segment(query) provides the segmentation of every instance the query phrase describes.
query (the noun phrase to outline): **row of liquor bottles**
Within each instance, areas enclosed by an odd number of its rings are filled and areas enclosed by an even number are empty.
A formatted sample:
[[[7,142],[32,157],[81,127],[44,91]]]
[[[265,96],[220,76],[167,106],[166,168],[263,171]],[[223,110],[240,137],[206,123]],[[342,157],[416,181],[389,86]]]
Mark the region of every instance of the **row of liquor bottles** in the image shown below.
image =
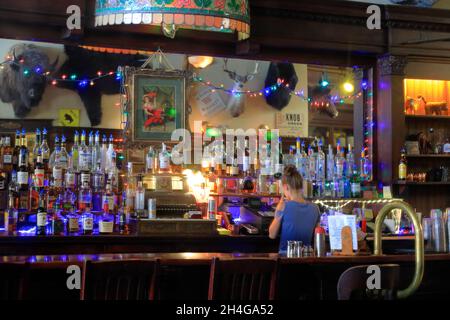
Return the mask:
[[[38,156],[40,155],[45,172],[50,172],[55,165],[60,167],[65,170],[69,169],[75,172],[94,172],[100,168],[103,171],[108,171],[113,165],[116,154],[113,142],[114,140],[111,134],[108,141],[104,133],[100,143],[100,132],[90,132],[88,136],[84,130],[79,134],[77,130],[75,133],[71,150],[67,150],[66,139],[64,135],[60,137],[56,134],[53,151],[49,147],[47,130],[44,128],[43,130],[37,129],[35,135],[35,142],[33,147],[29,149],[25,130],[16,132],[14,148],[12,147],[9,135],[0,139],[0,170],[8,172],[14,170],[31,170],[36,166]]]
[[[341,198],[360,197],[362,183],[370,180],[371,172],[371,163],[366,154],[362,151],[359,159],[355,159],[351,145],[348,145],[347,153],[337,142],[336,153],[330,144],[326,155],[321,140],[316,139],[306,147],[305,142],[297,137],[296,146],[290,146],[289,153],[283,155],[282,139],[280,138],[278,144],[278,160],[274,155],[269,141],[266,147],[265,158],[260,157],[258,152],[254,152],[253,162],[250,158],[249,142],[246,138],[243,152],[238,152],[239,146],[237,142],[229,160],[229,154],[224,155],[225,159],[219,163],[216,159],[220,159],[222,150],[214,146],[206,152],[202,160],[202,171],[212,182],[216,176],[243,176],[242,191],[259,192],[257,186],[273,180],[262,176],[280,177],[285,165],[294,165],[302,176],[304,181],[304,189],[306,197],[332,197]],[[155,152],[151,150],[151,155],[147,157],[149,163],[154,163],[152,155]],[[267,181],[261,184],[258,180]],[[239,154],[243,159],[238,159]],[[204,149],[210,147],[205,145]]]

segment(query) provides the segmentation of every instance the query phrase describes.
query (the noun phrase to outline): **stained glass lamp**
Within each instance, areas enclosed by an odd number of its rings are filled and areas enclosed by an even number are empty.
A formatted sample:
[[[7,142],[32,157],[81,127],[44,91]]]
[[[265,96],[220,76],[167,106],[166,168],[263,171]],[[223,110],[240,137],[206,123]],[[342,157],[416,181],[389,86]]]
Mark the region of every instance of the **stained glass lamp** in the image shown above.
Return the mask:
[[[174,39],[176,31],[180,28],[230,33],[236,32],[240,41],[249,38],[250,34],[250,21],[248,0],[96,0],[95,17],[95,26],[143,24],[157,26],[161,26],[164,34]]]

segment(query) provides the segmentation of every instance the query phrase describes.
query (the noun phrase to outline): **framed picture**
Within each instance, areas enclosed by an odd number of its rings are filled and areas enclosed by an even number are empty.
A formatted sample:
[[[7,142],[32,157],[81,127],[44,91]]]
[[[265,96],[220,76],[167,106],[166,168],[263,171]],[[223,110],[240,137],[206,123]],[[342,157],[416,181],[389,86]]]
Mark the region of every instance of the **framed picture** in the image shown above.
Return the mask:
[[[186,124],[186,86],[188,79],[188,73],[184,71],[173,71],[146,69],[132,70],[128,77],[127,76],[130,96],[129,115],[130,122],[129,127],[128,142],[131,147],[136,146],[145,146],[157,142],[170,141],[172,133],[175,129],[185,128]]]

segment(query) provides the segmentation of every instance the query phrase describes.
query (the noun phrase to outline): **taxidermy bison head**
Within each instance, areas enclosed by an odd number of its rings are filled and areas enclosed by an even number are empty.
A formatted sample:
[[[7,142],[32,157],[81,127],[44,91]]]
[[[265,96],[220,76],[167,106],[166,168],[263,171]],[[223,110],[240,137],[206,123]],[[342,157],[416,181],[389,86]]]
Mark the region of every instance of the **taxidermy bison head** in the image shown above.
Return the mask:
[[[335,104],[331,96],[331,88],[322,86],[318,85],[314,87],[308,87],[308,93],[311,100],[309,103],[309,107],[311,111],[318,111],[326,114],[332,118],[336,118],[339,114]]]
[[[8,53],[10,60],[0,72],[0,99],[4,102],[12,104],[15,115],[20,118],[24,117],[30,112],[31,108],[37,106],[41,101],[47,82],[46,72],[53,72],[58,61],[58,58],[51,64],[47,55],[36,46],[31,44],[18,44],[11,47]]]
[[[271,62],[269,68],[265,83],[266,88],[281,84],[276,91],[270,92],[270,94],[266,95],[266,102],[270,105],[278,110],[282,110],[283,108],[289,104],[291,97],[291,91],[295,90],[298,80],[296,72],[292,63],[288,63],[282,62],[281,63]],[[288,85],[286,88],[286,83]]]

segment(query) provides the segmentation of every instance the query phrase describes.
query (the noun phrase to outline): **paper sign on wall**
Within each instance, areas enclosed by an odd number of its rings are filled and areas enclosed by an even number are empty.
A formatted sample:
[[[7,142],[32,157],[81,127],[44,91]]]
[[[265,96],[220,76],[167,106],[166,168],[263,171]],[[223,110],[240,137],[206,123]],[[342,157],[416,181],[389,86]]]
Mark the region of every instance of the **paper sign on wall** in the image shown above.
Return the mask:
[[[80,110],[78,109],[71,109],[61,108],[63,109],[59,109],[59,124],[60,126],[73,127],[77,127],[79,126],[80,116]]]
[[[282,136],[290,136],[294,137],[303,136],[304,127],[305,123],[304,114],[299,113],[277,112],[275,122],[276,128],[279,129],[279,134]]]
[[[214,92],[207,86],[200,86],[202,87],[197,87],[195,95],[195,100],[198,107],[203,117],[210,117],[226,109],[226,106],[218,92]]]
[[[352,235],[352,242],[353,250],[356,251],[358,250],[357,243],[356,220],[356,215],[336,215],[328,217],[328,221],[330,244],[330,250],[342,250],[342,246],[341,231],[344,226],[348,226],[351,227]]]

